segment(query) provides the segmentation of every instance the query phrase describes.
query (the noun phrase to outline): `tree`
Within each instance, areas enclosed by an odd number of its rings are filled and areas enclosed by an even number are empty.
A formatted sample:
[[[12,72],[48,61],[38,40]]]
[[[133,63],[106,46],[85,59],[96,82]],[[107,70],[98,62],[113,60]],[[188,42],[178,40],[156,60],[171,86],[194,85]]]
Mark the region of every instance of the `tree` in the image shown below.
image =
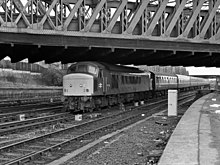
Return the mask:
[[[50,67],[48,69],[44,69],[44,72],[43,70],[41,77],[42,75],[42,81],[45,82],[46,85],[51,86],[62,86],[62,81],[64,73],[62,70]]]

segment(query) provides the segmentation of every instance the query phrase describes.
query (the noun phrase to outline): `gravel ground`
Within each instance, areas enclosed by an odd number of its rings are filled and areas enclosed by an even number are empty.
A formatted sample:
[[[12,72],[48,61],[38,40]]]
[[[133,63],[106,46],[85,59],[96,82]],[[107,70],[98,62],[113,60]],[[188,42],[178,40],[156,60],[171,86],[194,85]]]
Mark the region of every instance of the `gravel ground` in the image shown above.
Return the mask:
[[[167,142],[169,138],[176,126],[178,122],[182,115],[175,117],[166,117],[167,111],[165,114],[161,114],[153,117],[149,120],[144,121],[121,133],[107,140],[102,143],[97,145],[89,150],[73,158],[64,164],[67,165],[151,165],[156,164],[164,149]],[[179,109],[179,114],[183,114],[188,107],[189,106]]]

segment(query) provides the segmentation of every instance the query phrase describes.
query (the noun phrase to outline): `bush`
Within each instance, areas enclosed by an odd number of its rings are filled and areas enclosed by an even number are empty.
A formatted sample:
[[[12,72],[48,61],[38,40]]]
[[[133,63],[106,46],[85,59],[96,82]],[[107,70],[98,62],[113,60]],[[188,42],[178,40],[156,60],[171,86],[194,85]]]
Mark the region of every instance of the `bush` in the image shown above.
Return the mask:
[[[15,83],[16,81],[16,79],[14,75],[8,75],[7,77],[6,75],[6,80],[9,82]]]
[[[51,86],[62,86],[63,75],[64,75],[63,71],[61,71],[61,70],[50,67],[51,68],[46,69],[43,71],[41,76],[42,80],[46,85]]]

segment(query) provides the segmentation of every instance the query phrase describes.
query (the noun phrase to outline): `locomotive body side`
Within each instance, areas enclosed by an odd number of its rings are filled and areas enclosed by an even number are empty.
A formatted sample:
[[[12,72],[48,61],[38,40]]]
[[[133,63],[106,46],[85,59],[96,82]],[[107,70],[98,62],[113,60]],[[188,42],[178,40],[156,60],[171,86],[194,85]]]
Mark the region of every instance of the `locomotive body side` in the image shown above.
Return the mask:
[[[63,94],[65,98],[64,104],[67,110],[73,111],[82,110],[92,110],[100,107],[109,106],[123,102],[125,102],[142,99],[147,96],[147,92],[152,91],[152,84],[150,76],[151,72],[143,72],[136,68],[127,67],[114,65],[98,62],[88,62],[79,62],[69,67],[68,72],[63,78]]]
[[[116,92],[121,93],[138,92],[147,91],[152,90],[152,84],[150,78],[150,73],[124,73],[126,74],[121,74],[119,82],[119,90]]]

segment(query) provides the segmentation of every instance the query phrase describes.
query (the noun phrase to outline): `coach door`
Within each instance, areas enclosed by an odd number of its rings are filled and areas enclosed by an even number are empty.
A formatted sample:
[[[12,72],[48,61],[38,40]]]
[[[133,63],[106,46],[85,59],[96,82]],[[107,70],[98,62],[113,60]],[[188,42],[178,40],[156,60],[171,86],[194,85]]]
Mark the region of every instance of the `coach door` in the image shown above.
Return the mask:
[[[107,77],[103,77],[103,94],[106,94],[107,93],[108,85],[108,78]]]
[[[107,87],[108,81],[108,77],[107,79],[106,73],[103,73],[106,71],[104,71],[101,69],[100,68],[99,77],[98,87],[101,93],[102,92],[104,94],[106,94],[108,86]]]

